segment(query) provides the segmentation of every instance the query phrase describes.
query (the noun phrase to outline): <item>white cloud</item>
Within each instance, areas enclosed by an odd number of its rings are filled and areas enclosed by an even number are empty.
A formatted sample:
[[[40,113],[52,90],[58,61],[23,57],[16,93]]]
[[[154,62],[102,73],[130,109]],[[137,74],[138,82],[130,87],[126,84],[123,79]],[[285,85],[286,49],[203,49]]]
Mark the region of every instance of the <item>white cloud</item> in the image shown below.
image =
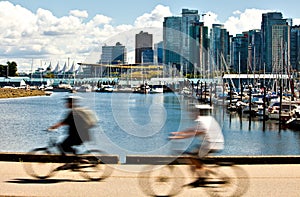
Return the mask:
[[[84,10],[85,11],[77,10],[72,10],[69,12],[69,16],[70,15],[80,18],[87,18],[88,16],[88,12]]]
[[[25,8],[6,1],[0,1],[0,23],[3,29],[0,33],[0,64],[4,64],[8,61],[16,61],[19,67],[19,71],[24,70],[29,71],[33,60],[39,65],[41,61],[56,64],[56,62],[66,62],[68,58],[76,62],[81,62],[89,60],[94,61],[99,60],[99,45],[114,36],[119,39],[122,32],[131,31],[133,34],[137,32],[131,30],[144,27],[162,27],[163,17],[172,15],[168,6],[157,5],[151,13],[147,13],[137,18],[133,26],[127,24],[116,26],[111,25],[112,18],[99,14],[87,21],[83,21],[88,18],[88,12],[84,10],[71,10],[67,16],[59,17],[54,16],[49,10],[43,9],[39,9],[34,13]],[[132,42],[132,38],[128,35],[121,39],[124,45]],[[118,40],[114,40],[116,43]]]
[[[2,1],[0,3],[0,23],[3,30],[0,33],[0,64],[4,64],[8,61],[16,61],[19,66],[19,70],[30,70],[32,59],[37,60],[36,62],[45,61],[51,62],[62,61],[66,61],[69,57],[75,59],[75,61],[82,61],[97,44],[99,40],[104,39],[103,35],[107,37],[111,36],[111,32],[114,32],[114,27],[109,26],[111,18],[101,15],[97,15],[85,24],[82,19],[88,17],[87,11],[72,10],[69,14],[70,15],[59,18],[55,16],[48,10],[42,9],[38,9],[36,13],[33,13],[26,9],[18,5],[14,5],[10,2]],[[104,27],[99,27],[100,25],[104,25]]]
[[[118,42],[126,46],[132,52],[135,34],[143,30],[154,35],[154,42],[161,41],[162,35],[162,25],[165,16],[173,16],[168,6],[158,5],[150,12],[137,17],[134,24],[126,24],[115,26],[112,24],[113,18],[99,14],[89,19],[87,10],[71,10],[68,15],[61,17],[54,16],[49,10],[39,9],[34,13],[18,5],[15,5],[7,1],[0,1],[0,22],[1,26],[0,37],[0,64],[4,64],[8,61],[16,61],[19,67],[19,71],[23,70],[30,71],[32,60],[39,65],[41,61],[54,65],[59,61],[62,65],[70,58],[70,62],[98,61],[100,57],[100,46],[105,43],[114,44]],[[231,17],[224,23],[225,27],[229,30],[230,34],[234,34],[251,29],[259,29],[261,21],[261,14],[270,10],[246,9],[244,12],[240,11],[235,11]],[[218,15],[212,12],[207,12],[203,19],[206,26],[210,27],[215,23],[221,23],[218,19]],[[300,19],[295,19],[293,24],[300,24]]]
[[[98,26],[99,25],[108,24],[110,23],[112,19],[109,17],[102,15],[96,15],[88,24],[93,26],[94,27]]]
[[[19,6],[14,6],[10,3],[5,1],[4,2],[0,2],[0,23],[1,25],[0,38],[6,38],[11,39],[20,37],[23,35],[31,35],[34,30],[33,25],[35,22],[36,18],[34,14],[24,8],[23,8]],[[4,42],[6,42],[5,39]]]
[[[162,27],[162,24],[164,20],[164,17],[171,16],[172,16],[172,14],[169,7],[160,5],[157,5],[151,13],[146,13],[143,15],[137,18],[135,22],[134,23],[135,27],[139,28],[142,27]]]
[[[294,19],[293,20],[293,25],[300,25],[300,18],[296,18]]]
[[[217,19],[218,17],[218,15],[212,12],[209,12],[205,13],[203,16],[202,14],[202,19],[204,22],[205,26],[209,27],[210,29],[212,26],[212,24],[218,24],[221,22]]]
[[[234,16],[229,17],[227,21],[224,23],[224,27],[228,30],[230,34],[235,36],[235,35],[244,32],[242,31],[246,31],[254,29],[260,29],[261,27],[262,14],[265,13],[272,11],[270,10],[251,9],[247,9],[243,12],[242,12],[238,10],[233,12]]]

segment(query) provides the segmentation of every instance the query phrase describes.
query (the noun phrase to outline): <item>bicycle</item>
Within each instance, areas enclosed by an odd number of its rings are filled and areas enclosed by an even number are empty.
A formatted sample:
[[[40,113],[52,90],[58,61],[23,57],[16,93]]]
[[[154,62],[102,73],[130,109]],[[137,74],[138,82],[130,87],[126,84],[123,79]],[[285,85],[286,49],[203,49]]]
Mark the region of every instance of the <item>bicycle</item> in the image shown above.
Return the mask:
[[[79,172],[82,177],[92,181],[97,181],[102,180],[110,176],[113,170],[114,169],[103,162],[107,154],[103,151],[95,149],[87,150],[81,153],[77,153],[65,154],[61,149],[56,141],[56,140],[50,138],[48,145],[44,147],[36,148],[28,152],[28,158],[33,158],[28,162],[24,162],[24,167],[27,174],[35,178],[41,179],[45,179],[49,178],[53,176],[59,171],[65,170],[69,170],[73,172]],[[38,161],[34,159],[38,157]],[[61,165],[62,161],[65,164]]]
[[[199,158],[193,155],[183,155],[178,157],[170,157],[168,162],[164,161],[166,165],[158,166],[153,165],[145,167],[139,183],[144,193],[150,196],[174,196],[181,192],[184,187],[193,188],[204,188],[208,195],[217,197],[232,196],[242,196],[247,191],[249,183],[248,175],[244,169],[231,162],[219,162],[211,158]],[[197,170],[196,167],[195,162],[202,166],[201,170]],[[184,172],[190,174],[188,175],[183,173],[182,169],[186,169]],[[184,183],[192,179],[192,181],[187,184]],[[187,169],[183,165],[187,165]]]

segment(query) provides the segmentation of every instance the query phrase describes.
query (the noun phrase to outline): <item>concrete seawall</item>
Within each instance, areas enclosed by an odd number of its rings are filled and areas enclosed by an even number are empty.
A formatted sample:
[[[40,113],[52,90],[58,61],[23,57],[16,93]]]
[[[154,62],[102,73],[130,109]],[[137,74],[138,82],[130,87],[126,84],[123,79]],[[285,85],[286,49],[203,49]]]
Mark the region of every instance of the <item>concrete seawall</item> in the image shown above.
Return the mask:
[[[276,155],[268,155],[264,156],[210,156],[206,158],[206,162],[209,163],[213,161],[222,162],[230,162],[241,165],[243,164],[247,165],[248,164],[300,164],[300,156],[296,155],[286,155],[282,156]],[[34,155],[26,153],[0,153],[0,161],[26,162],[32,162],[36,161],[41,162],[66,162],[71,161],[75,157],[71,155],[64,156],[58,155]],[[180,156],[181,157],[170,156],[144,155],[146,156],[140,155],[127,155],[125,164],[151,164],[155,165],[172,163],[176,164],[175,160],[179,159],[183,159],[186,157]],[[112,164],[116,164],[120,163],[118,155],[98,155],[104,163]]]

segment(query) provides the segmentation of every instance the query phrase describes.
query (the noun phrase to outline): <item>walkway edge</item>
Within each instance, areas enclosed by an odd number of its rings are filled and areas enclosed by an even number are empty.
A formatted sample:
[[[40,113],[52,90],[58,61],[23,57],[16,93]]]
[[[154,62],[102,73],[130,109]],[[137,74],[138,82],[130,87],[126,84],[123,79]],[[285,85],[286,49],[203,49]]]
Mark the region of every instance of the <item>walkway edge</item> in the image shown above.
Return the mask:
[[[207,157],[207,164],[212,160],[220,162],[230,162],[241,165],[243,164],[247,165],[248,164],[300,164],[300,156],[296,155],[283,155],[285,156],[277,155],[264,155],[260,156],[211,156]],[[20,153],[0,153],[0,161],[25,162],[31,162],[35,161],[44,162],[67,162],[68,160],[72,160],[73,156],[62,157],[59,155],[33,155],[26,153]],[[156,165],[163,164],[174,163],[175,159],[186,158],[183,156],[178,157],[174,156],[148,155],[145,156],[140,155],[127,155],[125,164],[152,164]],[[120,164],[119,156],[115,155],[102,155],[100,156],[104,163],[115,164]]]
[[[219,162],[229,162],[242,165],[243,163],[244,165],[251,164],[300,164],[300,156],[294,155],[289,155],[281,156],[275,155],[272,155],[268,156],[210,156],[206,158],[206,163],[212,163],[216,161]],[[128,155],[126,158],[126,164],[156,164],[156,165],[172,163],[176,163],[175,161],[178,159],[183,159],[187,157],[181,156],[178,157],[174,156],[146,156],[132,155]]]
[[[0,161],[4,161],[21,162],[53,162],[62,163],[74,161],[75,156],[71,155],[62,156],[60,155],[51,155],[43,154],[35,155],[28,153],[0,153]],[[119,162],[119,157],[116,155],[97,155],[97,157],[99,157],[103,163],[112,164],[118,164]]]

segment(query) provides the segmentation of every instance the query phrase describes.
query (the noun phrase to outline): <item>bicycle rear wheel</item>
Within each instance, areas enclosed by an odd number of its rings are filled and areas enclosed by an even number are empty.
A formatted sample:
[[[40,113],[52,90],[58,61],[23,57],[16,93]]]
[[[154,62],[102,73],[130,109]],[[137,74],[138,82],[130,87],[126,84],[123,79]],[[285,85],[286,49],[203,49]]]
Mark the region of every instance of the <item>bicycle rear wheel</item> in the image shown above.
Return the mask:
[[[107,164],[104,163],[102,157],[109,154],[99,150],[89,150],[84,153],[84,154],[79,156],[79,160],[80,166],[79,168],[81,176],[85,178],[93,181],[97,181],[102,180],[110,176],[113,170],[113,168]]]
[[[245,170],[244,170],[240,167],[234,165],[230,166],[225,166],[218,165],[214,166],[208,167],[207,174],[204,185],[207,193],[211,196],[220,197],[238,196],[242,196],[247,190],[249,185],[249,181],[248,176]]]
[[[39,161],[36,161],[32,162],[24,162],[24,168],[27,174],[33,177],[41,179],[45,179],[50,177],[54,175],[55,174],[55,170],[59,164],[52,163],[44,161],[40,162]],[[27,154],[32,156],[36,155],[43,156],[51,154],[51,152],[46,148],[36,148],[38,149],[34,149]]]

